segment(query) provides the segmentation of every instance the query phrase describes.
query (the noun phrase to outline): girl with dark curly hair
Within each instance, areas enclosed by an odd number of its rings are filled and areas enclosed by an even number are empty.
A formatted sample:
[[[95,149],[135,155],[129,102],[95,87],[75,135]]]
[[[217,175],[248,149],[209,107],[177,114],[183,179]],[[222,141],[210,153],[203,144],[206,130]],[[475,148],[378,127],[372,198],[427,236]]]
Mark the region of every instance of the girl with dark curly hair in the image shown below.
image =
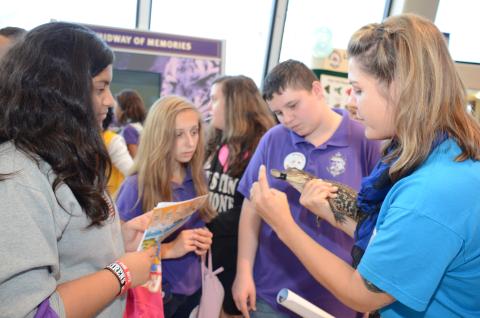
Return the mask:
[[[7,53],[0,65],[0,190],[2,229],[0,233],[2,262],[0,266],[0,311],[4,317],[122,317],[124,294],[128,287],[142,284],[148,279],[150,267],[155,251],[151,250],[125,254],[125,249],[134,250],[148,220],[148,215],[121,225],[106,190],[110,161],[100,133],[101,124],[114,100],[109,88],[112,78],[113,52],[90,30],[82,26],[66,23],[48,23],[34,29]]]

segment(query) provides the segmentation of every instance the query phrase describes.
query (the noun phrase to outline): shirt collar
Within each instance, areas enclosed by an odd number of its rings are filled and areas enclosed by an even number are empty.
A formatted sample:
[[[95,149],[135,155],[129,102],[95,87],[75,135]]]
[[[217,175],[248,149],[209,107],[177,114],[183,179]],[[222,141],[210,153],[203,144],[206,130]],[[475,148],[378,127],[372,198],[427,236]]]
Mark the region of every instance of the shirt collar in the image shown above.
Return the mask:
[[[333,135],[324,143],[317,148],[325,148],[328,146],[345,147],[349,145],[349,140],[350,130],[349,128],[351,119],[350,118],[347,111],[344,109],[335,108],[334,111],[342,116],[342,120]],[[289,131],[290,136],[294,145],[297,145],[301,143],[309,143],[305,138],[297,134],[294,131],[290,130]]]
[[[184,185],[193,181],[191,170],[191,166],[189,164],[186,168],[186,173],[183,181],[182,184],[178,184],[174,182],[171,182],[173,190],[174,189],[178,189],[183,188]]]

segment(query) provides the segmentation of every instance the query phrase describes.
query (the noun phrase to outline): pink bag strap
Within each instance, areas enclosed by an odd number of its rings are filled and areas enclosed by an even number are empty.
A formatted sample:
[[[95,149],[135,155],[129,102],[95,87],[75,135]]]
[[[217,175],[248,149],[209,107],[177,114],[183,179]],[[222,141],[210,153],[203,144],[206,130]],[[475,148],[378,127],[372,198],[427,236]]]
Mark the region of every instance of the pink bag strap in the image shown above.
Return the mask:
[[[210,248],[207,253],[208,257],[208,264],[209,265],[205,266],[205,254],[201,256],[201,267],[202,281],[202,285],[203,283],[203,278],[207,275],[216,275],[222,272],[225,269],[222,267],[217,268],[214,272],[213,270],[212,253]]]
[[[205,265],[205,255],[201,255],[201,269],[202,285],[203,285],[204,278],[206,275],[205,271],[207,270],[207,269]],[[210,251],[209,251],[206,253],[210,253]]]
[[[207,253],[208,255],[208,271],[211,273],[213,270],[213,268],[212,253],[210,248]]]

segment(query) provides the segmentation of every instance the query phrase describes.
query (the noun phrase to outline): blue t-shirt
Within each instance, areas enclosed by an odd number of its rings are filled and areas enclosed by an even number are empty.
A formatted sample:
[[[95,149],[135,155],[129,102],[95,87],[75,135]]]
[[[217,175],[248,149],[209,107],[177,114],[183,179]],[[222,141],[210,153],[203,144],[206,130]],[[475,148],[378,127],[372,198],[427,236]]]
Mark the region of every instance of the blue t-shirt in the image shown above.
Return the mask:
[[[195,253],[191,252],[179,258],[162,260],[162,278],[170,285],[172,293],[186,295],[191,295],[197,291],[201,286],[201,277],[199,257]],[[126,178],[119,190],[116,199],[116,204],[121,220],[127,221],[144,213],[141,201],[137,203],[138,199],[138,175],[133,175]],[[171,183],[173,192],[173,201],[181,201],[194,198],[196,194],[190,171],[188,168],[185,179],[181,185]],[[194,212],[186,223],[168,237],[164,242],[169,242],[175,239],[182,230],[196,228],[204,227],[205,223],[200,217],[199,212]]]
[[[362,177],[368,175],[380,157],[379,142],[367,140],[364,135],[364,128],[361,124],[350,119],[346,113],[342,113],[343,118],[338,128],[328,141],[316,148],[302,137],[289,130],[282,125],[278,125],[269,130],[262,138],[239,184],[238,191],[248,198],[251,186],[258,178],[258,169],[261,164],[265,164],[268,171],[273,168],[282,170],[292,165],[319,177],[347,184],[358,190]],[[257,296],[265,301],[277,310],[296,317],[293,313],[285,309],[276,303],[276,295],[283,288],[288,288],[318,306],[338,317],[355,317],[355,312],[343,305],[327,290],[316,281],[292,252],[280,240],[270,227],[262,221],[254,267],[254,277]],[[284,181],[275,179],[268,175],[268,179],[270,186],[287,194],[293,218],[305,232],[317,242],[347,262],[351,263],[350,253],[353,243],[352,238],[331,226],[326,222],[318,222],[315,215],[299,204],[300,193]]]
[[[423,165],[410,175],[402,179],[395,184],[385,199],[379,215],[375,231],[358,269],[362,276],[387,293],[393,296],[397,301],[381,310],[381,317],[480,317],[480,201],[479,196],[480,174],[480,162],[467,161],[455,162],[455,158],[461,150],[453,140],[446,140],[435,149]]]

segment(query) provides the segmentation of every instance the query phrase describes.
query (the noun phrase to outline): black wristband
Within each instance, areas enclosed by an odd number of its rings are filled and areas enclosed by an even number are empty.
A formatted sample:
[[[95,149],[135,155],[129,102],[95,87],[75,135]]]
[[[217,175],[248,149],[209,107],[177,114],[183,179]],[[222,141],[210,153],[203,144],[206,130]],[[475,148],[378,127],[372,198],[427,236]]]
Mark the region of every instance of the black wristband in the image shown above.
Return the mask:
[[[126,282],[126,278],[125,273],[122,267],[117,263],[112,263],[107,266],[104,268],[112,272],[117,279],[119,283],[120,287],[118,295],[119,294],[121,294],[124,286],[125,286]]]

